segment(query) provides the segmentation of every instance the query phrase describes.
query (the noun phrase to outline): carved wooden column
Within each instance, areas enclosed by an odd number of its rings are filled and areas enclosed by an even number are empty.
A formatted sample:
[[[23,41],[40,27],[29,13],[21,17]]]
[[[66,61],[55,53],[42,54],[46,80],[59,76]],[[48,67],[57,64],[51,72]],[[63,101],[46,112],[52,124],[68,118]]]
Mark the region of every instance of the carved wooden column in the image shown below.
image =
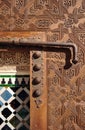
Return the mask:
[[[34,50],[34,49],[30,51],[30,86],[31,84],[30,89],[31,89],[30,92],[30,103],[31,101],[30,110],[30,116],[31,114],[30,121],[30,126],[31,130],[47,130],[47,94],[46,79],[46,57],[45,59],[46,55],[45,57],[46,53],[44,51],[39,49],[40,50]]]

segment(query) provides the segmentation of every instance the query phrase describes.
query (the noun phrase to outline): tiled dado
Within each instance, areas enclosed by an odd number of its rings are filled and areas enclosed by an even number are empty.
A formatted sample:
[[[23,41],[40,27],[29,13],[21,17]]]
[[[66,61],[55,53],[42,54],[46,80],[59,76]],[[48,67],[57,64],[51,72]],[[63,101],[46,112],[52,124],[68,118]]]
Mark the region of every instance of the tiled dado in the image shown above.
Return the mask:
[[[3,86],[8,86],[12,87],[20,85],[21,86],[30,84],[29,83],[29,75],[0,75],[0,87]]]
[[[0,75],[0,130],[29,130],[30,122],[30,100],[29,95],[30,91],[29,93],[30,88],[29,83],[29,75]]]

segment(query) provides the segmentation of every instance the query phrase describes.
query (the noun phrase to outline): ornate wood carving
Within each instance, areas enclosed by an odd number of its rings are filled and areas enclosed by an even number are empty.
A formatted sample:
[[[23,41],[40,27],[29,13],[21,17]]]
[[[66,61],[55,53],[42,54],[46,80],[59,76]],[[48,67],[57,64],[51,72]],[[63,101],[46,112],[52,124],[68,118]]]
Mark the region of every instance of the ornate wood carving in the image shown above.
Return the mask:
[[[64,68],[64,57],[62,50],[61,53],[47,53],[47,75],[48,93],[49,94],[48,101],[48,130],[84,130],[85,128],[85,116],[84,112],[85,112],[84,108],[85,106],[85,102],[84,98],[85,92],[84,86],[85,84],[82,79],[84,79],[85,77],[84,70],[85,72],[85,53],[84,55],[85,49],[85,40],[84,36],[85,32],[85,17],[84,19],[85,11],[85,7],[84,9],[85,2],[84,0],[78,1],[72,0],[74,1],[68,0],[63,0],[64,4],[63,7],[65,7],[61,10],[65,11],[67,11],[62,13],[64,17],[63,21],[62,19],[60,20],[64,22],[60,25],[60,23],[57,29],[54,25],[54,29],[49,33],[48,31],[48,41],[58,41],[58,39],[61,43],[63,41],[74,42],[78,47],[78,64],[74,65],[70,68],[66,70]],[[57,30],[60,29],[59,31]],[[73,5],[72,3],[73,1]],[[65,23],[64,21],[65,19]]]
[[[25,74],[27,73],[28,75],[28,70],[30,70],[30,65],[29,67],[30,61],[30,59],[29,48],[23,47],[25,48],[21,47],[16,47],[18,48],[11,46],[13,47],[7,46],[0,46],[0,72],[9,72],[10,69],[10,72],[15,70],[16,73],[18,70],[18,73],[24,73],[22,74],[26,73]],[[13,67],[14,70],[12,70]]]
[[[85,85],[85,73],[84,75],[85,67],[85,0],[30,0],[32,1],[26,0],[3,0],[5,1],[0,1],[0,30],[3,31],[3,36],[5,33],[4,31],[32,31],[36,32],[37,31],[41,31],[45,32],[46,41],[55,42],[71,42],[75,43],[78,47],[78,64],[74,65],[68,69],[66,70],[63,68],[65,60],[65,56],[63,52],[59,53],[47,53],[47,74],[48,96],[48,130],[85,130],[85,91],[84,87]],[[1,35],[0,36],[0,40],[4,39]],[[24,36],[19,36],[21,37],[25,36],[29,37],[25,34],[22,35]],[[15,35],[14,33],[11,37]],[[17,37],[19,37],[17,34],[16,38]]]
[[[59,35],[59,41],[63,36],[63,35],[70,31],[70,27],[71,28],[78,25],[80,22],[84,17],[85,9],[84,4],[85,6],[85,1],[83,0],[78,1],[76,0],[52,0],[30,0],[32,1],[26,0],[7,0],[5,1],[0,1],[0,30],[3,31],[22,31],[20,30],[29,31],[35,31],[40,30],[44,31],[47,30],[53,32],[55,31],[55,35]],[[62,33],[59,33],[60,31],[61,30],[63,30],[63,32],[61,31]],[[55,30],[56,29],[58,30]]]

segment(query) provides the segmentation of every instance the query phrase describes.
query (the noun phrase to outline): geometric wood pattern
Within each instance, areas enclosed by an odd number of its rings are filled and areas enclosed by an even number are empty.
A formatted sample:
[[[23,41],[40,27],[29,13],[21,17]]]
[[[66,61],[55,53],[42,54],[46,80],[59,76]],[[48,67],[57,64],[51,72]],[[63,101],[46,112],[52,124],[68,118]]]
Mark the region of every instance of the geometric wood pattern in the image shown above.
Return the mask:
[[[51,40],[61,40],[64,36],[64,35],[68,37],[68,33],[72,32],[75,27],[78,27],[82,23],[84,23],[85,17],[84,19],[85,7],[85,1],[83,0],[77,1],[79,0],[52,0],[30,0],[32,1],[26,0],[8,0],[4,1],[0,0],[0,30],[3,31],[48,31],[48,39]],[[51,38],[53,39],[50,39]]]
[[[77,64],[72,66],[68,69],[66,70],[64,69],[65,55],[63,52],[53,53],[48,52],[47,55],[47,74],[48,94],[48,130],[85,130],[85,5],[85,1],[83,0],[78,1],[74,0],[63,0],[64,4],[63,2],[64,5],[60,4],[62,9],[61,11],[61,15],[59,12],[59,17],[60,21],[57,25],[56,23],[57,29],[54,25],[54,29],[52,31],[51,29],[50,37],[48,34],[48,41],[71,42],[76,44],[78,48],[78,62]]]
[[[56,59],[55,57],[51,59],[52,58],[47,59],[47,74],[48,92],[48,130],[84,130],[85,128],[85,91],[85,65],[82,66],[80,61],[75,65],[74,65],[70,68],[67,70],[64,69],[64,60],[66,59],[61,56],[64,54],[56,54]]]
[[[65,42],[71,40],[69,41],[75,42],[79,40],[84,46],[85,36],[85,0],[52,0],[30,0],[32,1],[26,0],[11,0],[2,1],[0,0],[0,31],[41,31],[46,32],[47,41],[54,41]],[[77,39],[76,41],[74,40]]]
[[[71,42],[76,44],[78,48],[78,62],[77,64],[72,66],[67,70],[63,68],[65,60],[65,56],[62,52],[58,53],[54,53],[48,52],[47,55],[47,74],[48,96],[48,130],[85,130],[85,0],[30,0],[32,1],[26,0],[6,0],[2,1],[0,0],[0,30],[4,32],[5,31],[36,31],[34,32],[40,31],[45,32],[46,36],[46,41],[55,42]]]

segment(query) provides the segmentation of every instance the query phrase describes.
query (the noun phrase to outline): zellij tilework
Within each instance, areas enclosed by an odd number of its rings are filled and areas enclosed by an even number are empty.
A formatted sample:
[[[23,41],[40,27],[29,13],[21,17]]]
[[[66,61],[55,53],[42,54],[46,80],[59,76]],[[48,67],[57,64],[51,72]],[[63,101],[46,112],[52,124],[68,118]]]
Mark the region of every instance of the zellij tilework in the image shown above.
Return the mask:
[[[29,79],[30,79],[29,75],[0,75],[0,130],[29,130],[30,122],[30,100],[29,96],[30,88]]]

